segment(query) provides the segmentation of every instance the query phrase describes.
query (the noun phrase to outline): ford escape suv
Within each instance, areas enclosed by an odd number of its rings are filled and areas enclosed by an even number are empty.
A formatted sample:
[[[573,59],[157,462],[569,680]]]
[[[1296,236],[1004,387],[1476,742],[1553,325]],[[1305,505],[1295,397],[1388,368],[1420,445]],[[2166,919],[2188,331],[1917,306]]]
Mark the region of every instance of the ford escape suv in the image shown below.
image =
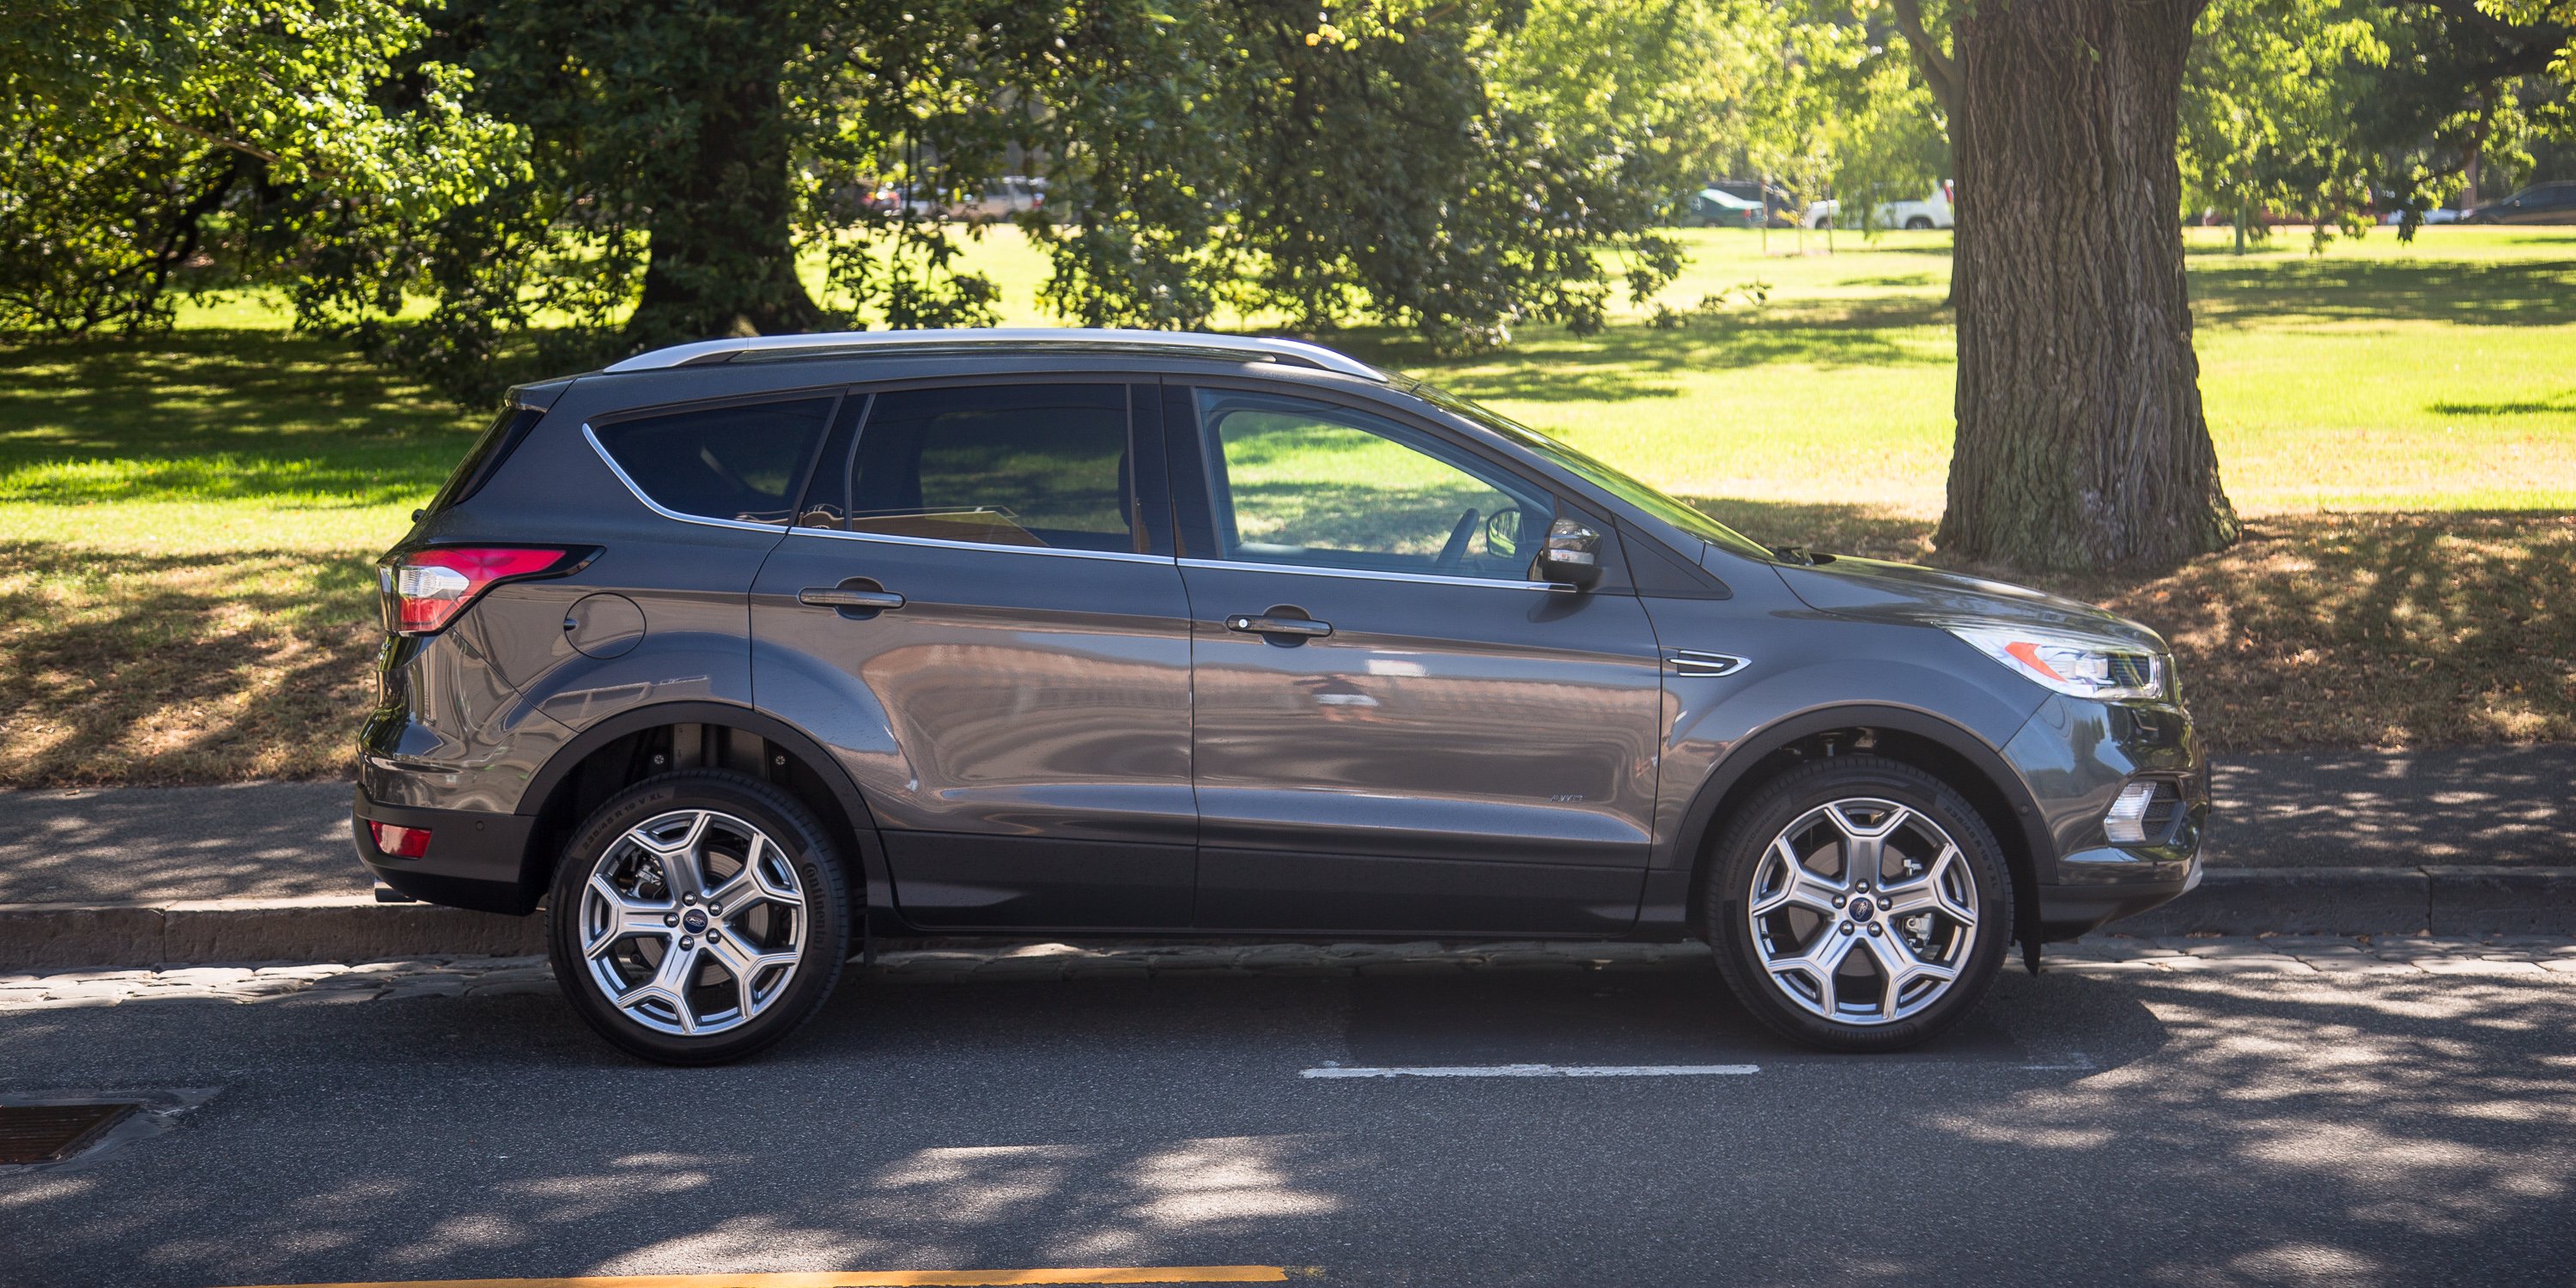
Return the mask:
[[[983,934],[1705,938],[1742,1004],[1780,1032],[1830,1048],[1880,1051],[1923,1041],[1979,1002],[2006,958],[2171,899],[2196,883],[2206,779],[2164,643],[2148,629],[2070,600],[1916,567],[1766,548],[1583,454],[1439,390],[1306,343],[1160,332],[1000,330],[731,339],[660,349],[588,374],[521,387],[381,566],[380,699],[363,727],[354,834],[363,862],[394,891],[440,904],[547,917],[557,977],[581,1015],[620,1048],[670,1063],[724,1061],[773,1043],[814,1014],[867,936]]]

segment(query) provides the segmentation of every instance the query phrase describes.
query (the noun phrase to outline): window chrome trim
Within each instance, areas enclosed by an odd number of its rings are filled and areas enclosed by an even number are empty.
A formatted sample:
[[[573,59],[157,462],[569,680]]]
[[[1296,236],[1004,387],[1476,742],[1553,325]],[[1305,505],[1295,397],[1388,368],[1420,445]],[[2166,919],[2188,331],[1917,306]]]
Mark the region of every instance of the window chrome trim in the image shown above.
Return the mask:
[[[1544,591],[1554,593],[1579,593],[1580,588],[1568,584],[1537,581],[1466,577],[1263,563],[1250,561],[1183,558],[1177,561],[1183,569],[1225,570],[1333,577],[1417,584],[1430,584]]]
[[[787,530],[790,534],[878,544],[1089,559],[1169,565],[1176,562],[1173,556],[1039,546],[1026,546],[903,536],[890,534],[850,532],[803,526],[791,526]]]
[[[605,448],[595,433],[591,423],[583,422],[582,434],[600,460],[625,487],[634,498],[657,515],[680,522],[730,529],[782,534],[790,529],[787,523],[760,523],[687,514],[666,507],[650,498]]]

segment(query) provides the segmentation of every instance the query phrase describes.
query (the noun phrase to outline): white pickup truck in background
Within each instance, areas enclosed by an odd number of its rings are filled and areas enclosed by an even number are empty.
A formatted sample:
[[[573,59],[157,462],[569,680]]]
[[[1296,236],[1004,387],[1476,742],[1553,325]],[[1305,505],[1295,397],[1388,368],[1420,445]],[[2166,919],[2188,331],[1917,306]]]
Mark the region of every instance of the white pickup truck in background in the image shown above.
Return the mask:
[[[1883,203],[1872,211],[1871,225],[1877,228],[1900,228],[1909,230],[1949,229],[1955,226],[1953,181],[1945,179],[1924,198]],[[1839,200],[1811,202],[1806,211],[1806,223],[1811,228],[1821,229],[1835,224],[1841,214]]]

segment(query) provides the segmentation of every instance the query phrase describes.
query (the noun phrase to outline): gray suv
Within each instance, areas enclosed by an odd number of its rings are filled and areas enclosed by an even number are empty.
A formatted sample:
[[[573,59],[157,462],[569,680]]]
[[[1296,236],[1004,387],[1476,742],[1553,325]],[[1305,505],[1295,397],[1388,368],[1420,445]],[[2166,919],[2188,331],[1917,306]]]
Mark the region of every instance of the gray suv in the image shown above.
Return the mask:
[[[2175,897],[2196,883],[2206,777],[2162,640],[2116,615],[2019,588],[1903,565],[1766,548],[1581,453],[1437,389],[1296,341],[1113,331],[1007,330],[730,339],[656,350],[593,373],[521,387],[381,567],[380,699],[363,728],[354,833],[363,862],[394,891],[445,905],[548,917],[556,974],[577,1010],[613,1044],[656,1061],[719,1062],[774,1043],[812,1015],[869,936],[1183,935],[1707,939],[1735,996],[1776,1030],[1831,1049],[1879,1051],[1922,1042],[1979,1002],[2015,940],[2026,953]]]

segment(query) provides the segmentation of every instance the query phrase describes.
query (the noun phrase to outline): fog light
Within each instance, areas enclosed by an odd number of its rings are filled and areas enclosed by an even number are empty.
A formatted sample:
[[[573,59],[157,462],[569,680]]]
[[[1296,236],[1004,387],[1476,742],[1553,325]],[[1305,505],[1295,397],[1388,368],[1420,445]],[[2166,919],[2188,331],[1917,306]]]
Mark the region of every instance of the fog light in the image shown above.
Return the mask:
[[[2105,836],[2111,843],[2126,845],[2143,844],[2147,841],[2145,819],[2156,794],[2156,783],[2140,781],[2127,784],[2110,808],[2104,820]]]
[[[407,827],[370,820],[369,826],[378,848],[391,857],[412,859],[423,858],[428,848],[432,834],[429,829]]]

